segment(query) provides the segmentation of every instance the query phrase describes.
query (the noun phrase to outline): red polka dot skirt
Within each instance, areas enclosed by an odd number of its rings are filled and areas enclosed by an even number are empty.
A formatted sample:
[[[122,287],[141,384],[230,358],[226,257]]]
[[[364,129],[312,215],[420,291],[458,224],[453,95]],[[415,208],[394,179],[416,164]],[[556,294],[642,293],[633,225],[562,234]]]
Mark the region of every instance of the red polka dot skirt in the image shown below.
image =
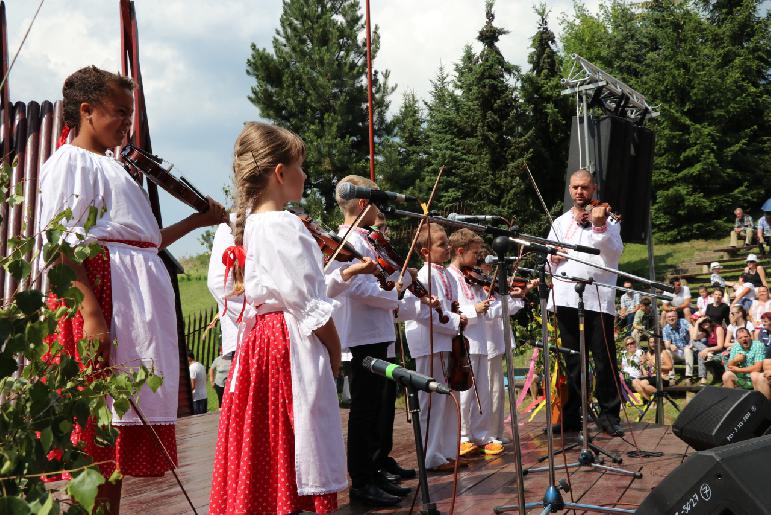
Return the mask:
[[[277,312],[257,316],[256,324],[241,344],[237,352],[238,370],[235,390],[230,394],[231,376],[228,381],[221,411],[209,507],[209,514],[243,514],[272,513],[285,514],[301,511],[328,513],[337,509],[337,493],[312,496],[299,496],[296,487],[292,395],[289,338],[283,313]]]
[[[85,427],[75,424],[71,439],[73,444],[83,443],[85,452],[91,456],[95,462],[107,462],[100,465],[101,473],[108,477],[117,467],[123,475],[142,477],[162,477],[166,471],[171,470],[171,466],[152,431],[153,428],[176,465],[177,459],[175,425],[170,424],[147,426],[115,426],[119,433],[116,443],[111,447],[98,446],[95,441],[95,425],[93,420],[88,420]],[[113,312],[109,250],[103,246],[103,252],[82,262],[89,281],[109,327]],[[77,350],[77,342],[83,338],[83,319],[79,311],[74,317],[60,319],[55,333],[49,337],[48,343],[59,342],[64,352],[75,357],[82,369],[84,366]],[[59,306],[64,305],[64,301],[51,294],[48,300],[49,309],[55,309]],[[49,459],[56,461],[61,458],[61,450],[55,449],[49,452]],[[59,362],[60,356],[48,354],[43,357],[54,362]],[[127,345],[126,341],[119,344]],[[48,478],[54,480],[59,478]]]

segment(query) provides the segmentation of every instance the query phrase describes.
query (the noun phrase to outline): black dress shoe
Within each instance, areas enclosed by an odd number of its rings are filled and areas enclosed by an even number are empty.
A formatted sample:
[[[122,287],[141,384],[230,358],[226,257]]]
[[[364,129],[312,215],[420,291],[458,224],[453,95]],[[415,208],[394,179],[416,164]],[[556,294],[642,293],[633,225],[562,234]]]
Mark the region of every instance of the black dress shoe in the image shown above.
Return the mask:
[[[414,479],[417,475],[415,469],[407,469],[403,468],[394,460],[389,458],[389,459],[383,468],[386,472],[397,476],[403,479]]]
[[[396,496],[403,497],[409,494],[412,490],[411,488],[398,486],[381,475],[378,474],[375,478],[374,483],[380,489],[388,494]]]
[[[351,487],[349,494],[350,498],[372,506],[383,507],[387,507],[394,506],[400,503],[401,498],[387,493],[373,484],[368,484],[361,487],[355,488]]]
[[[382,469],[377,472],[378,476],[383,478],[391,482],[396,484],[401,482],[402,478],[399,476],[386,471],[385,469]]]
[[[623,429],[620,424],[620,421],[608,418],[602,418],[602,417],[598,419],[598,424],[602,430],[602,431],[611,436],[616,437],[622,437],[625,433]]]

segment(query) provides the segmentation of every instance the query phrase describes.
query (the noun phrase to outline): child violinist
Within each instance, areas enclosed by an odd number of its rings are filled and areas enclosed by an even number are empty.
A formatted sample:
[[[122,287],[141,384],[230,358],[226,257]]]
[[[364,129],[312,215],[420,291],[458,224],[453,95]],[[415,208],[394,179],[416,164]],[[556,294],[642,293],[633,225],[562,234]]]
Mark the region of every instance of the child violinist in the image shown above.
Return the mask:
[[[300,201],[306,177],[302,167],[305,154],[304,142],[287,129],[249,121],[235,142],[233,167],[238,195],[234,238],[237,246],[243,245],[245,256],[243,269],[238,261],[234,264],[235,294],[243,292],[247,310],[244,314],[245,336],[239,345],[226,387],[226,398],[221,411],[209,510],[211,514],[238,513],[290,513],[302,511],[331,512],[337,508],[337,492],[347,487],[344,446],[335,383],[340,367],[340,341],[332,318],[333,302],[327,295],[320,248],[298,217],[283,209],[286,203]]]
[[[77,316],[60,321],[55,336],[66,351],[77,356],[75,343],[83,337],[99,341],[101,358],[112,367],[130,367],[142,362],[164,378],[162,386],[154,393],[146,387],[141,390],[141,409],[152,428],[144,426],[132,408],[120,419],[114,411],[112,423],[119,431],[116,446],[109,448],[97,446],[88,424],[80,434],[87,452],[97,461],[111,461],[100,468],[107,478],[115,467],[124,475],[144,477],[161,476],[172,467],[156,442],[155,432],[172,458],[176,460],[175,426],[180,368],[174,294],[167,270],[157,252],[194,229],[220,222],[225,218],[225,209],[210,198],[207,213],[193,215],[167,228],[159,228],[146,194],[109,151],[122,144],[132,123],[134,84],[130,79],[90,66],[76,71],[65,80],[63,88],[64,121],[74,137],[71,144],[62,144],[41,168],[38,203],[38,230],[42,231],[56,215],[69,208],[73,216],[65,222],[69,230],[65,238],[72,244],[79,243],[78,234],[102,246],[103,252],[79,264],[63,260],[76,273],[74,284],[84,296]],[[115,513],[119,511],[121,484],[120,480],[114,484],[106,483],[99,488],[98,501],[104,509]],[[90,228],[83,227],[90,207],[96,207],[102,214]]]
[[[469,352],[474,378],[475,385],[470,389],[461,393],[462,432],[460,454],[465,455],[481,450],[485,455],[497,455],[504,451],[501,441],[497,439],[492,412],[491,385],[489,377],[488,358],[488,322],[494,321],[501,325],[500,305],[496,302],[496,309],[490,309],[494,300],[481,285],[468,283],[463,270],[475,267],[480,259],[484,240],[471,230],[463,228],[450,235],[451,262],[447,269],[457,288],[460,311],[468,318],[468,324],[463,331],[469,342]],[[510,304],[511,314],[516,313],[523,305],[522,299],[516,299]]]
[[[450,259],[450,249],[447,234],[441,226],[433,224],[422,227],[415,242],[425,263],[418,273],[418,279],[429,288],[429,276],[432,295],[438,297],[441,308],[449,317],[447,324],[442,324],[429,305],[417,302],[413,304],[415,312],[405,316],[405,332],[410,353],[415,360],[416,372],[444,381],[444,373],[452,346],[452,338],[469,322],[465,315],[453,312],[453,304],[457,297],[456,285],[443,265]],[[427,445],[425,449],[425,465],[427,469],[439,472],[451,471],[457,458],[459,436],[456,431],[455,412],[450,399],[445,395],[419,392],[420,420],[424,439],[428,431]],[[429,395],[433,395],[430,402],[430,424],[428,424],[429,410]],[[433,347],[431,343],[429,330],[433,330]],[[432,267],[429,275],[429,261]]]

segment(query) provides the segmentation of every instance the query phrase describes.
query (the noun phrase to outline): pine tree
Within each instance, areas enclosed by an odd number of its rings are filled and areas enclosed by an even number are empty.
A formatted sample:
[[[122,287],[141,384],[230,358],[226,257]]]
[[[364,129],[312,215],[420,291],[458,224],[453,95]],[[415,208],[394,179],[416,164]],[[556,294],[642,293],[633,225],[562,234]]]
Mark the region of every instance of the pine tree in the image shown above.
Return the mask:
[[[247,74],[256,79],[248,99],[259,109],[261,117],[297,132],[304,140],[307,147],[305,166],[312,187],[311,198],[329,212],[334,208],[334,188],[337,180],[348,174],[368,175],[368,128],[366,78],[366,48],[359,38],[365,28],[357,0],[285,0],[279,26],[272,43],[272,51],[251,46],[252,52],[247,62]],[[376,111],[376,134],[381,139],[387,136],[390,130],[386,114],[389,104],[388,98],[393,89],[388,81],[388,71],[373,75]],[[377,26],[373,32],[372,56],[376,58],[379,42]]]
[[[531,51],[528,57],[530,70],[522,76],[521,95],[522,103],[528,111],[525,116],[529,130],[526,135],[527,147],[530,151],[530,167],[539,186],[547,206],[559,209],[561,205],[565,171],[568,155],[571,118],[571,103],[569,98],[562,95],[561,76],[562,60],[555,48],[555,37],[548,25],[548,11],[543,3],[534,9],[539,18],[538,29],[532,39]]]

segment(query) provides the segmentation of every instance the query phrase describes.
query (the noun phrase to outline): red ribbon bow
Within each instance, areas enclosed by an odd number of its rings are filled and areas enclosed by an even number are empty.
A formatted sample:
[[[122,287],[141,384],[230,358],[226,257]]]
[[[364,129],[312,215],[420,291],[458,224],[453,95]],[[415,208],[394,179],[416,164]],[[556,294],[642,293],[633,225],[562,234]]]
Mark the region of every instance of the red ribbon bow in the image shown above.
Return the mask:
[[[222,262],[225,267],[224,284],[224,288],[227,288],[228,277],[236,262],[243,272],[245,265],[246,253],[243,246],[234,245],[227,248],[223,253],[222,258]],[[221,316],[225,316],[227,312],[227,292],[224,298],[224,309]],[[245,303],[244,303],[237,322],[241,322],[245,306]]]

